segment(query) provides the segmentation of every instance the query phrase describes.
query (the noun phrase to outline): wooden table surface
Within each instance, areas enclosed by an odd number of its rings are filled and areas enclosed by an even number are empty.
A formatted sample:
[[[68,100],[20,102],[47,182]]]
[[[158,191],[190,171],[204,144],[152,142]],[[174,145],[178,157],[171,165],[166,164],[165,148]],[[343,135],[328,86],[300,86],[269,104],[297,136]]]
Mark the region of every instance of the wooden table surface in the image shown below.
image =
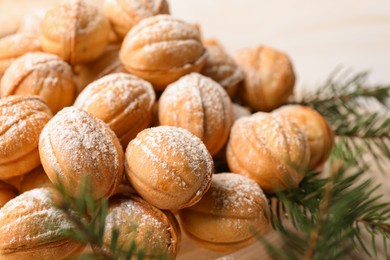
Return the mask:
[[[275,47],[288,53],[292,59],[298,76],[297,89],[304,88],[314,88],[324,81],[335,68],[340,65],[355,71],[367,70],[371,71],[370,83],[390,83],[390,2],[386,0],[341,0],[337,1],[279,0],[273,1],[253,0],[169,0],[172,15],[182,19],[200,24],[204,38],[215,37],[224,44],[228,51],[233,52],[241,48],[263,44]],[[0,0],[0,37],[15,31],[22,16],[33,9],[43,8],[51,5],[57,0]],[[185,238],[179,259],[214,259],[224,255],[200,249]],[[260,244],[256,244],[222,259],[267,259],[265,252]],[[381,192],[385,194],[384,200],[390,200],[390,184],[388,175],[372,172],[377,181],[383,184]],[[278,236],[273,231],[266,236],[276,243],[280,243]],[[95,3],[101,0],[90,0]],[[356,254],[353,259],[359,258]],[[360,259],[365,259],[363,254]]]

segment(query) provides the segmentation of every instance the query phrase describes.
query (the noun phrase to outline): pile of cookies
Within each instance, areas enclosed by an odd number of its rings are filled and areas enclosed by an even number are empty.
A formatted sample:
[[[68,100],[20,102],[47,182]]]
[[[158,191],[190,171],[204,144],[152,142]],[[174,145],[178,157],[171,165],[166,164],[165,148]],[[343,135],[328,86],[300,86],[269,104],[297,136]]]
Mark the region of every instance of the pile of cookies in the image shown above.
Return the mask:
[[[169,15],[169,6],[166,0],[105,0],[101,10],[85,0],[63,1],[49,10],[31,14],[23,20],[17,33],[0,39],[0,259],[62,259],[79,254],[86,246],[63,236],[62,230],[75,227],[52,202],[58,199],[52,183],[61,183],[71,196],[76,196],[85,179],[91,180],[94,199],[111,198],[104,236],[105,251],[109,254],[113,229],[119,230],[118,244],[125,251],[134,241],[150,258],[163,253],[173,260],[179,251],[182,230],[202,247],[219,251],[235,251],[256,241],[255,233],[262,234],[269,228],[269,206],[265,194],[298,186],[307,170],[319,168],[327,159],[333,144],[334,135],[325,119],[311,108],[294,105],[284,106],[293,92],[295,76],[291,62],[287,55],[270,47],[258,46],[242,50],[231,57],[217,40],[201,38],[199,27]],[[226,163],[230,172],[219,172],[215,164]]]

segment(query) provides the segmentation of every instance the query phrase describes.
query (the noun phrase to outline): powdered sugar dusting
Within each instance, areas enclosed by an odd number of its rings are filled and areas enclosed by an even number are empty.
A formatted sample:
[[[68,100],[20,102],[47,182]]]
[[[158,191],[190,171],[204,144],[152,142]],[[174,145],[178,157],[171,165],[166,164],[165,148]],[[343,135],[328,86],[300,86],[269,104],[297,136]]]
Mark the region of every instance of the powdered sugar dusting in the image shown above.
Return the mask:
[[[217,83],[211,79],[203,76],[197,73],[192,73],[185,76],[168,86],[161,97],[159,103],[159,118],[161,124],[177,126],[185,129],[202,139],[211,154],[215,154],[224,144],[227,138],[233,119],[231,102],[225,90]]]
[[[285,117],[280,116],[276,114],[269,114],[258,112],[251,117],[256,121],[256,134],[261,137],[267,148],[277,157],[282,159],[285,163],[301,167],[306,167],[307,162],[304,162],[308,152],[307,145],[307,141],[303,135],[296,126]],[[284,154],[280,154],[280,151],[284,151]]]
[[[137,77],[126,73],[114,73],[101,78],[87,86],[80,94],[75,102],[75,106],[88,111],[90,106],[95,105],[98,101],[100,105],[109,110],[104,112],[107,114],[115,114],[120,112],[123,108],[125,113],[132,110],[140,104],[142,98],[148,99],[146,110],[149,112],[155,100],[155,94],[152,85],[148,82]]]
[[[60,3],[49,10],[44,18],[42,23],[46,26],[52,26],[52,28],[56,28],[55,32],[43,29],[42,31],[45,33],[50,33],[58,35],[60,37],[65,35],[71,38],[70,34],[87,34],[96,29],[101,24],[103,19],[106,20],[103,16],[94,5],[88,3],[88,1],[74,0],[68,0]]]
[[[160,124],[180,127],[189,131],[201,139],[203,139],[206,125],[204,122],[205,118],[206,108],[202,106],[202,98],[197,81],[197,80],[190,77],[191,74],[181,78],[177,81],[169,85],[163,93],[159,101],[159,118]]]
[[[99,119],[92,117],[88,114],[74,107],[69,107],[62,110],[47,124],[42,132],[40,139],[40,152],[43,156],[42,163],[45,168],[49,167],[53,167],[60,180],[68,182],[71,175],[75,178],[81,178],[86,175],[92,177],[92,182],[100,185],[99,189],[104,189],[106,193],[112,186],[116,182],[116,178],[121,175],[122,167],[122,158],[123,154],[115,135],[104,122]],[[58,164],[61,160],[61,166]]]
[[[159,131],[155,132],[156,133],[155,137],[157,137],[157,144],[161,141],[160,145],[167,144],[168,148],[166,152],[170,151],[172,156],[174,156],[178,153],[182,155],[187,158],[189,165],[193,172],[195,176],[200,176],[201,172],[198,171],[202,168],[205,168],[205,172],[209,173],[213,171],[213,166],[210,160],[209,161],[210,156],[207,150],[202,142],[197,138],[191,134],[187,131],[179,128],[167,127],[161,126]]]
[[[25,41],[30,44],[34,43],[33,39],[34,40],[36,40],[36,36],[32,34],[26,33],[19,33],[15,34],[12,34],[1,38],[1,45],[0,45],[2,48],[9,47],[16,47],[19,45],[24,43],[24,41]],[[1,58],[7,58],[8,55],[12,54],[12,50],[13,51],[11,48],[10,52],[1,52]],[[13,57],[15,56],[11,56],[9,57]],[[28,45],[25,46],[28,47]],[[2,56],[5,55],[7,56]]]
[[[125,11],[137,22],[141,20],[142,19],[153,16],[160,13],[168,13],[167,2],[164,0],[145,0],[141,1],[137,0],[126,0],[128,1],[124,1],[126,3],[125,4],[121,6],[126,9]],[[122,1],[115,1],[118,2],[122,2]],[[112,4],[116,4],[118,3],[114,3]]]
[[[200,40],[200,36],[197,30],[192,25],[167,15],[158,15],[143,20],[131,29],[125,38],[120,53],[120,59],[125,66],[134,70],[143,70],[147,71],[158,70],[163,70],[182,69],[188,66],[192,66],[201,59],[203,59],[206,52],[204,47]]]
[[[230,91],[230,88],[234,86],[243,80],[244,76],[242,71],[232,58],[228,55],[224,49],[217,41],[213,40],[209,40],[204,43],[207,49],[209,55],[207,59],[206,63],[201,72],[204,75],[210,77],[215,80],[220,84],[228,91]],[[234,91],[232,89],[232,94]]]
[[[0,100],[0,163],[8,162],[25,155],[32,150],[37,148],[39,135],[43,127],[51,117],[51,112],[44,102],[40,98],[29,96],[10,96]]]
[[[192,25],[168,15],[158,15],[153,17],[147,18],[143,20],[132,29],[126,37],[125,40],[127,40],[126,45],[133,46],[135,49],[143,46],[147,43],[153,43],[169,41],[182,40],[187,40],[192,39],[198,41],[200,40],[199,34],[196,30]]]
[[[179,202],[184,203],[183,205],[193,199],[200,199],[199,195],[203,194],[209,187],[213,170],[213,162],[211,157],[201,140],[187,131],[176,127],[164,126],[150,128],[143,131],[133,140],[130,143],[126,152],[127,161],[131,172],[130,176],[134,174],[151,189],[157,190]],[[147,190],[137,190],[142,194],[147,193]],[[136,158],[137,162],[132,163],[132,158]],[[182,207],[178,203],[176,207]]]
[[[62,60],[56,55],[42,52],[31,52],[33,53],[28,53],[19,58],[18,61],[23,65],[23,69],[27,72],[34,70],[54,70],[61,73],[66,73],[72,75],[70,65]]]
[[[213,176],[212,184],[208,193],[210,193],[214,200],[214,210],[217,212],[223,211],[224,212],[228,212],[227,215],[232,214],[237,216],[238,215],[244,218],[258,214],[259,210],[263,211],[263,206],[266,205],[266,198],[260,186],[255,182],[241,175],[225,173],[223,174],[217,174]]]
[[[261,112],[257,112],[251,116],[238,119],[235,123],[232,129],[231,140],[228,145],[228,155],[230,152],[230,160],[229,164],[233,171],[243,173],[256,179],[266,192],[274,192],[275,187],[285,188],[289,186],[296,186],[303,179],[303,171],[308,164],[309,149],[304,138],[297,128],[288,121],[278,116]],[[262,167],[258,167],[263,163],[267,163],[266,172]],[[245,155],[241,154],[242,150],[246,146]],[[233,159],[233,153],[237,155]],[[238,166],[237,162],[243,166]]]
[[[221,129],[225,129],[228,133],[232,123],[232,110],[231,103],[230,99],[224,89],[218,84],[214,81],[209,78],[201,76],[196,73],[190,74],[194,76],[198,75],[199,81],[199,87],[202,94],[203,107],[205,108],[206,112],[206,119],[205,117],[206,124],[207,138],[213,139],[217,137],[213,133],[216,133]]]
[[[120,232],[119,239],[119,244],[123,248],[127,248],[134,239],[140,250],[143,246],[150,252],[156,252],[156,250],[163,250],[163,252],[167,250],[170,244],[172,238],[170,232],[171,228],[168,223],[164,223],[159,215],[155,212],[158,209],[151,210],[149,205],[145,202],[144,203],[130,199],[122,199],[110,207],[106,220],[105,241],[109,243],[111,239],[112,230],[117,228]],[[161,211],[160,215],[164,215]]]
[[[39,189],[35,189],[22,194],[10,201],[0,210],[0,248],[5,249],[11,249],[23,247],[31,247],[61,239],[62,236],[60,232],[65,229],[73,228],[72,224],[68,221],[61,211],[54,207],[52,199],[53,194],[51,190],[44,188]]]
[[[0,41],[0,60],[16,58],[28,52],[38,51],[41,50],[41,45],[39,39],[34,34],[26,33],[17,33],[1,38]]]
[[[63,89],[63,90],[68,89],[67,94],[71,96],[72,92],[73,76],[71,67],[57,56],[52,54],[37,52],[31,52],[33,53],[28,53],[20,57],[13,62],[3,76],[1,84],[1,94],[5,96],[17,93],[19,86],[28,75],[35,74],[30,77],[36,81],[29,88],[29,93],[39,95],[42,88],[48,88],[47,92]],[[48,98],[48,103],[51,103]]]

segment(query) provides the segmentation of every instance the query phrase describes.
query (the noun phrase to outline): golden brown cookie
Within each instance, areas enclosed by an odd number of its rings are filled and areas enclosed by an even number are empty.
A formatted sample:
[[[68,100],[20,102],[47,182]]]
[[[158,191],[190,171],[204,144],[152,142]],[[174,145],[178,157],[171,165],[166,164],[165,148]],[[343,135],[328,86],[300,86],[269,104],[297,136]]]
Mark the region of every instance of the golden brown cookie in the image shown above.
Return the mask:
[[[202,69],[207,57],[207,52],[200,39],[199,33],[194,26],[190,24],[167,15],[158,15],[143,20],[131,29],[125,38],[122,45],[119,56],[126,70],[152,83],[156,90],[163,90],[168,84],[173,82],[182,76],[191,72],[198,72]]]
[[[245,104],[252,108],[253,111],[270,111],[284,104],[293,92],[295,81],[295,75],[292,64],[288,56],[284,53],[267,46],[258,46],[256,47],[243,49],[237,52],[234,56],[235,60],[244,71],[244,80],[239,87],[237,93]]]
[[[40,165],[40,161],[38,149],[38,143],[40,134],[43,128],[52,116],[50,109],[43,100],[36,96],[12,96],[0,99],[0,181],[14,177],[23,175]]]
[[[28,53],[16,59],[6,71],[1,81],[0,90],[1,97],[4,97],[12,95],[37,95],[47,102],[48,105],[54,114],[56,113],[64,107],[73,104],[76,94],[76,86],[74,81],[72,69],[69,64],[60,59],[58,56],[41,52],[36,52],[32,53]]]
[[[159,107],[158,111],[160,124],[174,126],[183,128],[189,131],[198,137],[203,141],[211,155],[216,154],[223,147],[227,140],[233,119],[232,107],[230,99],[225,90],[216,82],[209,78],[197,73],[191,73],[181,78],[168,86],[159,99]]]
[[[41,44],[39,40],[36,35],[29,33],[18,33],[11,35],[7,36],[0,39],[0,80],[6,70],[11,64],[13,60],[24,54],[28,52],[41,51]]]
[[[151,204],[161,209],[167,209],[172,210],[188,207],[198,202],[209,187],[213,170],[213,161],[205,146],[200,139],[186,130],[180,128],[168,126],[160,126],[143,130],[128,145],[125,156],[125,166],[127,178],[136,191],[147,201]]]
[[[103,242],[106,246],[107,251],[112,241],[112,230],[119,230],[118,247],[126,252],[131,246],[134,241],[136,248],[134,255],[142,251],[146,259],[153,259],[159,256],[165,259],[175,259],[178,252],[181,240],[181,234],[179,225],[171,212],[167,211],[162,211],[148,203],[139,197],[134,195],[129,195],[128,197],[122,196],[111,198],[106,219],[106,228],[104,233]]]
[[[188,235],[192,239],[201,246],[216,251],[235,251],[257,241],[256,233],[261,234],[265,232],[269,226],[270,220],[267,200],[262,190],[257,183],[247,177],[231,173],[222,173],[220,174],[214,174],[210,188],[200,201],[193,206],[180,210],[180,218],[183,229]]]
[[[103,11],[110,21],[113,28],[117,35],[122,39],[124,38],[130,29],[143,19],[154,16],[160,14],[169,14],[169,6],[167,0],[145,0],[141,1],[137,0],[105,0],[103,4]]]
[[[304,175],[309,163],[310,153],[309,145],[305,135],[291,122],[284,117],[272,114],[262,112],[258,112],[248,117],[243,117],[237,120],[232,127],[227,149],[227,160],[229,167],[232,172],[244,175],[256,181],[266,193],[272,193],[276,191],[298,186]]]
[[[75,107],[67,107],[62,110],[53,117],[44,128],[40,136],[39,143],[39,151],[43,167],[49,178],[54,184],[61,183],[71,196],[76,196],[80,188],[84,186],[86,181],[90,182],[94,198],[97,199],[112,195],[121,181],[123,172],[123,150],[114,132],[101,120]]]
[[[226,91],[231,98],[235,95],[239,83],[244,79],[244,75],[240,67],[236,63],[228,54],[225,50],[223,46],[215,39],[208,39],[203,42],[208,52],[208,57],[204,66],[201,72],[201,74],[211,78],[220,84]]]
[[[272,112],[278,115],[285,116],[296,125],[307,138],[309,143],[310,149],[310,161],[309,166],[312,170],[322,165],[328,158],[333,146],[334,142],[335,135],[333,131],[328,123],[324,117],[316,111],[311,108],[306,106],[296,105],[287,105],[289,106],[284,106]]]
[[[102,120],[110,126],[120,140],[122,147],[126,148],[130,140],[134,138],[140,131],[150,126],[152,118],[155,99],[155,94],[152,85],[148,82],[130,74],[122,73],[111,74],[91,83],[82,91],[75,102],[74,106],[86,111]]]
[[[104,51],[109,42],[110,25],[108,19],[94,6],[89,4],[84,0],[70,0],[61,2],[52,8],[48,10],[41,24],[41,34],[40,38],[42,45],[42,49],[46,52],[56,54],[66,61],[73,65],[92,61],[98,58]]]
[[[62,212],[54,206],[53,201],[54,191],[42,188],[43,189],[36,189],[26,192],[11,200],[0,210],[0,259],[5,260],[25,260],[38,259],[42,260],[63,259],[68,258],[82,251],[85,246],[66,237],[60,232],[71,228],[75,228]]]

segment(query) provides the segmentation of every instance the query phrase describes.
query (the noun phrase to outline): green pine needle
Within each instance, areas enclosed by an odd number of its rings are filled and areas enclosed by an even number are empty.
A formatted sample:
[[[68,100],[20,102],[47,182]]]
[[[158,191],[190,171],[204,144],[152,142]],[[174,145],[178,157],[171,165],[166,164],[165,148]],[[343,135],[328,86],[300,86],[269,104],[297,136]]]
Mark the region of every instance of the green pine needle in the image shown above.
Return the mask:
[[[280,218],[281,214],[272,213],[272,221],[274,228],[280,232],[284,241],[292,251],[291,253],[297,258],[281,258],[278,254],[277,259],[339,259],[349,253],[353,245],[361,247],[370,256],[375,255],[377,250],[377,244],[374,239],[371,248],[367,248],[362,236],[361,227],[367,229],[373,237],[382,236],[386,244],[390,238],[390,203],[378,203],[379,196],[371,196],[378,187],[372,187],[371,179],[358,184],[366,171],[362,169],[345,165],[332,174],[330,178],[316,179],[309,175],[299,188],[286,191],[277,194],[279,208],[282,204],[287,211],[283,213],[288,214],[288,218],[293,224],[294,229],[285,225],[286,217]],[[277,249],[266,243],[270,255]],[[316,181],[319,188],[315,190],[310,189]],[[348,241],[353,241],[352,246]]]

